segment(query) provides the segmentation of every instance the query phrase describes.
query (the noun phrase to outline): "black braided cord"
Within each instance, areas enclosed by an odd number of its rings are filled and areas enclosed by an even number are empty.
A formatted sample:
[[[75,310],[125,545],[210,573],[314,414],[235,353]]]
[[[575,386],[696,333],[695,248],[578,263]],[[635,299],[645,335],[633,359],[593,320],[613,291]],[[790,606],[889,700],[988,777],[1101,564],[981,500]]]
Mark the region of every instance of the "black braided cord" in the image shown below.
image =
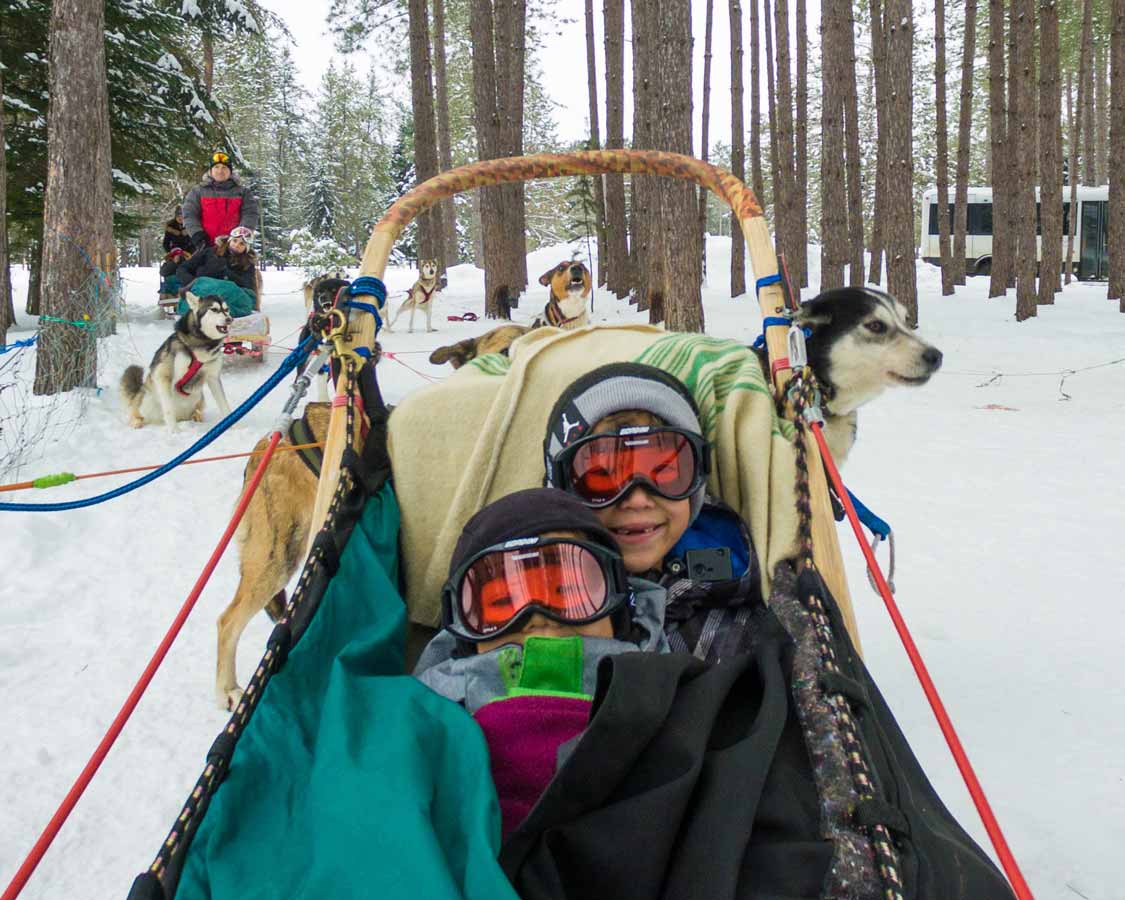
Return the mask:
[[[175,893],[188,850],[212,798],[227,774],[236,743],[244,732],[271,677],[284,665],[290,651],[306,630],[321,601],[334,572],[336,559],[330,559],[342,548],[363,509],[367,491],[350,467],[341,466],[338,482],[321,529],[307,558],[298,583],[267,643],[267,648],[227,724],[208,750],[206,765],[151,865],[134,882],[127,900],[171,900]],[[354,450],[356,427],[355,405],[356,371],[354,358],[346,359],[346,450]]]
[[[807,425],[806,412],[818,405],[818,388],[815,376],[807,366],[796,372],[788,390],[793,404],[796,432],[796,486],[798,519],[799,567],[807,571],[815,571],[813,556],[811,498],[807,452]],[[853,712],[845,694],[826,689],[825,696],[832,708],[856,791],[861,803],[877,799],[871,771]],[[876,862],[883,884],[884,900],[904,900],[904,891],[897,851],[889,829],[883,823],[862,826],[870,835]],[[836,675],[842,674],[836,657],[831,620],[818,593],[810,590],[805,592],[801,598],[813,622],[821,663],[826,672]]]

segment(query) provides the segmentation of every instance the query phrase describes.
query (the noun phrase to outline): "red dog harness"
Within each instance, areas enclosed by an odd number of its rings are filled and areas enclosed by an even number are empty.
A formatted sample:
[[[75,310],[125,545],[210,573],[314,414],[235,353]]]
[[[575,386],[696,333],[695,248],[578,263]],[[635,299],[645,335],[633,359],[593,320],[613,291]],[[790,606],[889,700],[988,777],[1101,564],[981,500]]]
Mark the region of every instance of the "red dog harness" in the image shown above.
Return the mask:
[[[417,284],[417,289],[422,291],[424,298],[423,300],[419,301],[417,305],[422,306],[428,304],[432,295],[437,288],[437,283],[436,279],[434,285],[428,292],[422,283]],[[409,299],[413,297],[413,288],[409,294]]]
[[[581,318],[583,314],[568,318],[564,316],[557,300],[553,294],[546,308],[545,312],[548,324],[554,327],[563,327],[567,324]]]
[[[189,391],[186,389],[199,373],[203,364],[196,357],[190,350],[192,360],[188,368],[184,374],[174,385],[176,391],[185,396],[189,396]]]

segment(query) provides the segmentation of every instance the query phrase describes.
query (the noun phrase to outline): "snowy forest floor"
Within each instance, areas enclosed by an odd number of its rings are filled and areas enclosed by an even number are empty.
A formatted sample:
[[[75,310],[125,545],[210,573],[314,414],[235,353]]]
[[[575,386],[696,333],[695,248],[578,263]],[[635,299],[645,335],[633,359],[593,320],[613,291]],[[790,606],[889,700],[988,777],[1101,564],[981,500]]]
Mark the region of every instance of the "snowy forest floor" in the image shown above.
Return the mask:
[[[859,441],[843,473],[854,493],[895,528],[898,544],[897,597],[1025,876],[1039,898],[1120,899],[1123,895],[1117,853],[1125,825],[1125,704],[1120,636],[1125,629],[1125,575],[1120,548],[1125,531],[1120,472],[1125,441],[1125,363],[1079,371],[1125,357],[1125,320],[1100,284],[1073,284],[1034,320],[1014,322],[1014,296],[987,301],[987,279],[973,279],[952,298],[941,298],[937,269],[919,265],[921,333],[945,353],[945,367],[926,388],[893,391],[862,411]],[[104,505],[66,513],[7,513],[0,531],[0,797],[0,886],[7,883],[101,737],[192,585],[232,512],[245,461],[234,460],[178,469],[147,487]],[[227,717],[213,703],[215,622],[237,584],[237,554],[227,553],[129,725],[22,896],[119,898],[150,861],[203,765],[204,754]],[[64,469],[79,473],[165,461],[204,433],[218,418],[209,396],[203,424],[185,423],[176,436],[159,427],[128,429],[115,384],[126,364],[147,362],[172,325],[155,317],[156,269],[126,269],[128,318],[103,348],[102,388],[75,427],[44,445],[18,476],[21,480]],[[987,838],[880,601],[867,586],[861,555],[846,526],[840,531],[867,662],[939,793],[972,835],[988,848]],[[383,347],[403,355],[379,366],[388,403],[450,372],[427,363],[429,349],[493,327],[494,322],[452,323],[445,316],[469,310],[482,314],[483,274],[469,265],[455,268],[433,316],[438,333],[382,335]],[[750,342],[761,330],[752,297],[728,297],[729,239],[711,239],[704,299],[708,333]],[[264,301],[275,343],[290,348],[304,315],[299,271],[265,272]],[[214,454],[246,451],[267,431],[284,401],[282,387],[205,451]],[[244,400],[286,353],[277,347],[265,366],[234,359],[222,376],[232,406]],[[48,502],[102,493],[125,479],[99,479],[54,489],[0,495],[7,501]],[[244,678],[260,655],[270,624],[259,615],[239,645],[239,671]],[[599,292],[594,321],[644,320],[645,315]],[[569,253],[560,246],[530,255],[531,278]],[[415,275],[395,268],[386,275],[395,309]],[[521,302],[517,321],[531,320],[545,300],[537,286]],[[35,320],[22,314],[8,342],[30,336]],[[16,309],[23,308],[28,273],[16,269]]]

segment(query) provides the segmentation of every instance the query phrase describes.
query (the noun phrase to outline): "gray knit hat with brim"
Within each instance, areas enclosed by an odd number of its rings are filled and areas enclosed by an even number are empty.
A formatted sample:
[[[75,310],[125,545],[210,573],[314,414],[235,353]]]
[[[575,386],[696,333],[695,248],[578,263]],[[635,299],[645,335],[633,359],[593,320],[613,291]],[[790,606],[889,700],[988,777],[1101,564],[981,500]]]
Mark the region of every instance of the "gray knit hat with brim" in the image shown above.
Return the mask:
[[[679,380],[658,368],[636,363],[612,363],[595,369],[576,380],[562,394],[550,413],[544,448],[547,487],[558,487],[553,481],[553,460],[570,445],[589,434],[597,422],[609,415],[628,410],[639,410],[653,414],[670,427],[679,428],[704,436],[695,402],[690,392]],[[703,505],[705,485],[691,496],[691,520],[695,519]]]

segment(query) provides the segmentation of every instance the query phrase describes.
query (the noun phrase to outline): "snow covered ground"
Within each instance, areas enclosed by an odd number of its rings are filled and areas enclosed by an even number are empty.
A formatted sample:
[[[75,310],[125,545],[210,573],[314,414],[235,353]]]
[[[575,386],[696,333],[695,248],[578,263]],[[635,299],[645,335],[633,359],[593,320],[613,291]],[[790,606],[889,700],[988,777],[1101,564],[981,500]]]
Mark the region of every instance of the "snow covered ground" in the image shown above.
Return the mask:
[[[921,265],[921,332],[945,352],[945,367],[928,387],[889,393],[861,414],[860,438],[844,474],[853,491],[894,526],[898,539],[898,599],[1017,858],[1037,898],[1124,898],[1117,853],[1125,825],[1125,698],[1120,635],[1125,631],[1125,576],[1120,549],[1125,532],[1120,473],[1125,435],[1125,363],[1078,371],[1060,388],[1061,374],[1125,358],[1125,319],[1100,285],[1073,284],[1034,321],[1014,322],[1014,297],[986,301],[987,282],[977,278],[951,298],[941,298],[937,270]],[[91,509],[55,514],[5,514],[0,533],[0,886],[7,883],[104,732],[195,580],[231,513],[244,463],[243,459],[180,468],[144,489]],[[131,721],[24,892],[25,898],[123,898],[134,876],[147,866],[202,766],[205,752],[226,718],[213,704],[215,620],[235,590],[238,562],[229,551]],[[126,269],[129,320],[109,342],[99,392],[79,426],[50,444],[19,478],[66,470],[80,473],[166,461],[217,420],[210,398],[204,424],[187,423],[175,437],[160,427],[129,430],[115,388],[121,370],[131,362],[146,363],[171,326],[155,318],[156,269]],[[867,660],[930,777],[960,820],[983,845],[987,839],[879,599],[867,589],[861,557],[848,530],[841,532]],[[487,329],[491,323],[450,323],[446,314],[482,308],[483,274],[466,265],[453,270],[434,318],[440,332],[386,335],[383,346],[403,356],[380,365],[380,379],[390,402],[448,372],[426,363],[429,349]],[[726,297],[729,240],[712,239],[705,303],[708,333],[751,341],[761,325],[754,301]],[[298,271],[266,272],[264,304],[276,343],[289,348],[304,315]],[[267,430],[284,400],[281,388],[206,452],[246,451]],[[100,479],[53,489],[0,495],[0,499],[47,502],[101,493],[124,479]],[[228,397],[236,405],[260,383],[267,369],[238,359],[223,373]],[[241,674],[257,660],[269,628],[264,615],[252,623],[239,648]],[[599,294],[593,319],[611,321],[644,317]],[[528,264],[533,278],[567,252],[559,248],[533,253]],[[414,274],[401,268],[387,273],[391,291],[405,291]],[[529,320],[544,300],[536,287],[517,313]],[[34,321],[23,315],[9,342],[30,336]],[[17,308],[22,311],[27,272],[16,270]]]

